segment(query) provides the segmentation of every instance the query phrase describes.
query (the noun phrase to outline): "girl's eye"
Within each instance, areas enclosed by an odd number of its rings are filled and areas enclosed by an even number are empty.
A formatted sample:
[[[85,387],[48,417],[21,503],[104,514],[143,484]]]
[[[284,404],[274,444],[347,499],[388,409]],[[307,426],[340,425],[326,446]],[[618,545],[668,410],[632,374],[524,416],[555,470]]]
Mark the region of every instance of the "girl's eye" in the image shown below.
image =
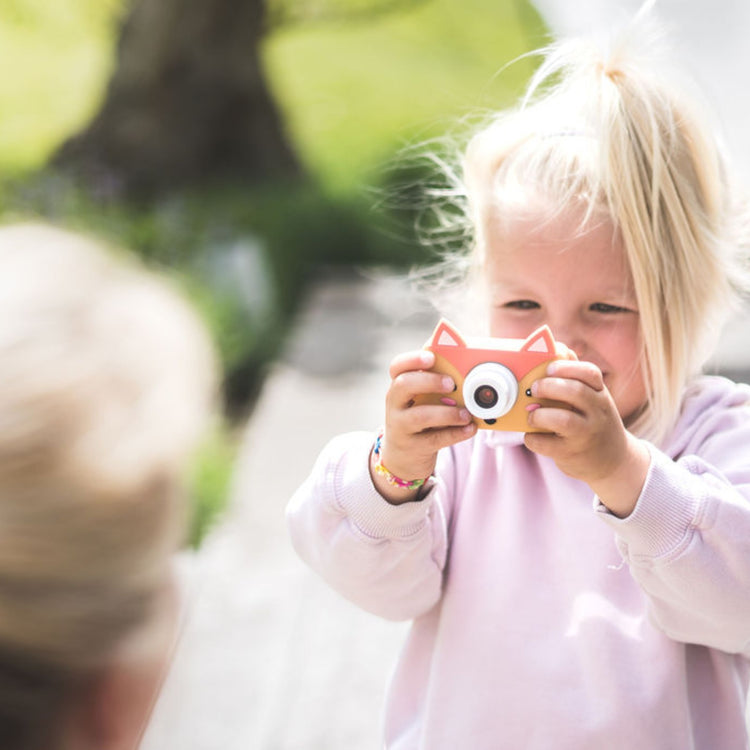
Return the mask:
[[[507,303],[502,306],[509,309],[524,310],[528,310],[537,309],[540,307],[539,304],[531,300],[515,300]]]
[[[605,314],[611,314],[631,312],[628,308],[604,303],[595,303],[590,306],[591,311],[600,313]]]

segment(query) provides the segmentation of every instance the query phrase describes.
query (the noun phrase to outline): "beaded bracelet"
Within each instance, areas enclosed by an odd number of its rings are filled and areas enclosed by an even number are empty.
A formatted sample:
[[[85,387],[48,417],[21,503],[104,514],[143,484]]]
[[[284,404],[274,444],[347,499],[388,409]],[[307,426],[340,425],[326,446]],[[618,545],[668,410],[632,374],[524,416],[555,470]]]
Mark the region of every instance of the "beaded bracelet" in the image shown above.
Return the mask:
[[[374,468],[375,472],[384,477],[387,482],[392,485],[407,490],[416,489],[424,485],[429,477],[424,479],[406,480],[400,478],[391,473],[382,463],[381,449],[384,433],[381,429],[377,436],[373,450],[376,460]]]

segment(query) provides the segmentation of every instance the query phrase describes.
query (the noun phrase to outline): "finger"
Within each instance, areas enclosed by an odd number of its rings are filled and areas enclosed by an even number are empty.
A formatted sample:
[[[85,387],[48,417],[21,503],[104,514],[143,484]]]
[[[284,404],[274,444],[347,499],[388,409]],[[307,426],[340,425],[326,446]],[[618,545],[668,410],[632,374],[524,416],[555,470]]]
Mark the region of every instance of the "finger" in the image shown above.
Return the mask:
[[[548,457],[554,457],[559,450],[562,439],[559,435],[548,433],[526,433],[524,437],[524,441],[527,448],[537,454]]]
[[[391,378],[395,379],[399,374],[414,370],[428,370],[434,366],[435,362],[435,357],[434,353],[428,350],[422,349],[403,353],[396,356],[390,363],[389,372]]]
[[[410,407],[417,396],[431,394],[444,394],[444,404],[453,406],[457,403],[451,396],[456,388],[454,381],[450,376],[429,371],[411,370],[397,375],[392,382],[386,396],[386,403],[388,407],[402,409]]]
[[[419,405],[408,409],[391,413],[386,426],[392,431],[396,431],[400,434],[408,434],[413,435],[428,431],[447,428],[464,426],[472,422],[471,416],[465,408],[436,405]]]
[[[561,402],[566,404],[576,411],[583,413],[590,411],[592,405],[601,401],[605,391],[596,390],[582,381],[565,378],[551,377],[546,377],[535,382],[532,386],[532,394],[534,398],[545,399]]]
[[[579,413],[564,408],[554,407],[541,407],[529,413],[528,418],[529,427],[540,430],[560,436],[570,436],[585,427],[585,417]]]
[[[599,391],[604,390],[604,381],[600,368],[591,362],[567,360],[557,360],[549,364],[546,372],[547,376],[576,380],[580,381],[594,390]]]
[[[412,437],[411,451],[424,455],[433,455],[444,448],[472,437],[477,431],[477,425],[472,420],[468,424],[425,430]],[[391,439],[384,442],[384,456],[383,461],[388,465],[387,459],[394,450],[398,452],[399,446],[395,439]],[[386,427],[386,435],[390,434]]]
[[[473,436],[477,431],[477,426],[472,420],[468,423],[461,426],[453,427],[449,427],[433,431],[429,431],[422,434],[426,439],[431,441],[431,448],[436,451],[467,439]]]

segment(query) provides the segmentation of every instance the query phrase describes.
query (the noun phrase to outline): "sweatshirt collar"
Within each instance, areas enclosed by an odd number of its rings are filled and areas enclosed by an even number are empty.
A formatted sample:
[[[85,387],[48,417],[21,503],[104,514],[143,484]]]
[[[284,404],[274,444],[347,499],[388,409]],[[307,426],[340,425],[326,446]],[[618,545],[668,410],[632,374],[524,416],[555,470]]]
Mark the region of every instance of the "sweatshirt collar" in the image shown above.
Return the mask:
[[[495,449],[500,448],[521,446],[524,442],[524,433],[520,432],[512,432],[493,430],[481,430],[480,432],[484,437],[484,441],[487,446]]]

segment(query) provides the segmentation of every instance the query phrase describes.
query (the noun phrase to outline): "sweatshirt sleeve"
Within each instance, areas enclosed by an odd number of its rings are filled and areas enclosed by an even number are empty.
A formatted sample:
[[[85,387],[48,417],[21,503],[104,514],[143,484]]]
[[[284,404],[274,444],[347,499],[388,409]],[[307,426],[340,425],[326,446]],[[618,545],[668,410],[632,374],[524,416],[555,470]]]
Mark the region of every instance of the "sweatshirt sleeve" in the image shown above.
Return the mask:
[[[682,642],[697,643],[732,653],[750,654],[750,412],[743,408],[704,421],[713,421],[713,429],[706,431],[694,450],[674,459],[650,445],[651,463],[645,484],[633,512],[625,519],[616,518],[598,500],[595,508],[616,533],[618,547],[632,574],[649,598],[651,618],[669,637]]]
[[[397,620],[412,619],[428,611],[437,603],[441,595],[447,545],[446,519],[438,498],[442,482],[431,480],[425,497],[420,501],[391,506],[376,490],[369,474],[369,456],[376,436],[370,433],[351,433],[334,438],[323,450],[310,475],[292,497],[287,508],[287,522],[293,546],[301,558],[341,594],[362,608],[385,618]]]

